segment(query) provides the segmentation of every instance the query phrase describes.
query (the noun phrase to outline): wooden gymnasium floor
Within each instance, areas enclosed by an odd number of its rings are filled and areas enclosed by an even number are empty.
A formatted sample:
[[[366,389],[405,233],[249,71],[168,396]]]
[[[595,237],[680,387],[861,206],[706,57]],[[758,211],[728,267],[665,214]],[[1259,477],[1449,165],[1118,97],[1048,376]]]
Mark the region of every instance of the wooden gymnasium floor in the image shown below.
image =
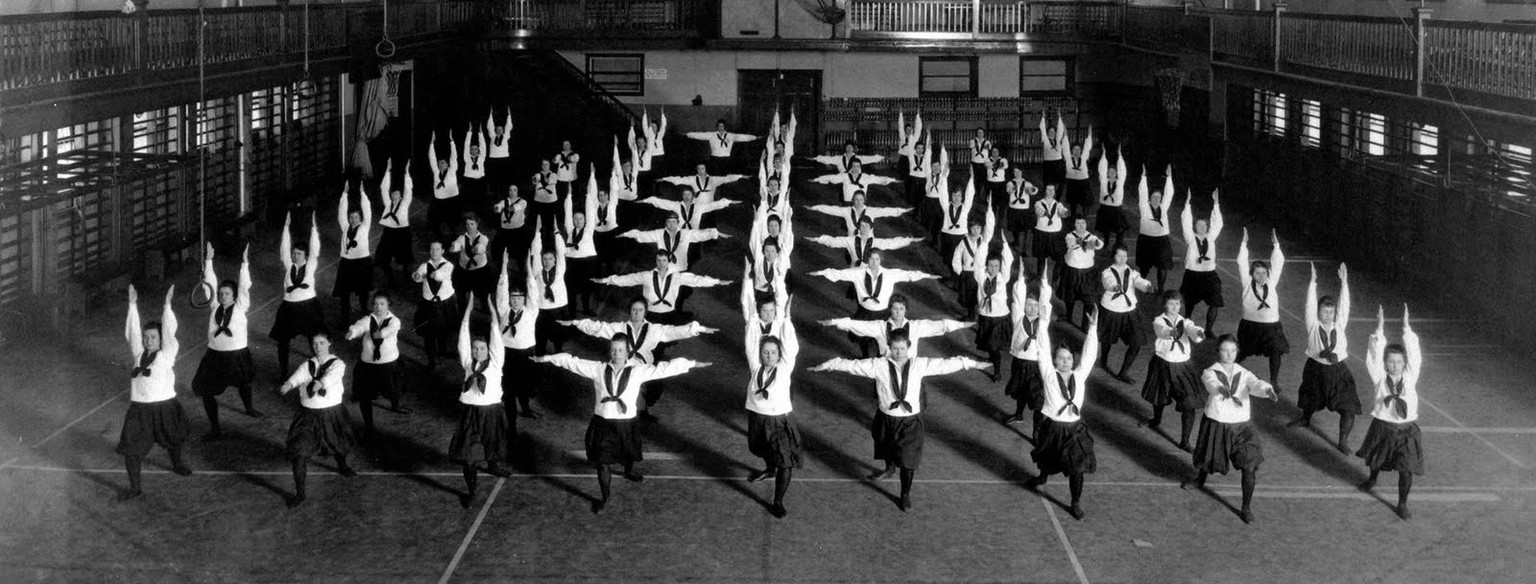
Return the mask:
[[[265,337],[275,305],[275,233],[254,242],[253,346],[259,367],[258,404],[270,417],[256,421],[239,413],[232,390],[222,398],[226,440],[190,443],[191,478],[172,476],[163,450],[151,454],[143,498],[126,504],[114,500],[126,479],[113,449],[127,400],[121,302],[115,301],[60,336],[34,335],[0,349],[0,581],[161,582],[703,581],[872,582],[1531,582],[1536,576],[1529,536],[1536,532],[1536,400],[1526,391],[1536,363],[1480,335],[1479,324],[1446,299],[1392,286],[1362,265],[1354,268],[1353,367],[1366,380],[1361,355],[1376,304],[1412,303],[1428,358],[1421,390],[1429,474],[1417,480],[1411,523],[1394,516],[1395,475],[1384,476],[1375,495],[1354,490],[1365,469],[1331,448],[1337,417],[1319,413],[1313,431],[1287,430],[1302,362],[1300,318],[1309,260],[1316,260],[1331,290],[1336,262],[1283,233],[1291,259],[1280,296],[1293,351],[1284,369],[1282,403],[1260,402],[1255,415],[1267,448],[1251,527],[1237,518],[1237,474],[1212,478],[1210,494],[1178,489],[1190,461],[1165,435],[1136,425],[1148,413],[1138,391],[1096,372],[1085,402],[1100,464],[1086,486],[1084,522],[1063,511],[1065,481],[1057,476],[1037,496],[1020,485],[1035,472],[1023,431],[997,422],[1012,401],[977,372],[941,378],[927,384],[929,448],[909,514],[896,509],[894,482],[873,484],[859,478],[874,468],[866,425],[874,410],[868,382],[839,374],[795,375],[795,406],[808,454],[788,498],[790,517],[776,521],[765,509],[772,483],[747,484],[743,476],[761,463],[745,449],[744,374],[735,286],[694,293],[690,307],[721,334],[682,343],[671,352],[718,365],[676,380],[658,410],[663,423],[646,428],[645,483],[614,482],[615,499],[602,517],[588,511],[597,486],[579,453],[592,399],[585,383],[562,374],[537,397],[544,419],[522,425],[522,448],[513,478],[484,481],[471,509],[459,508],[460,474],[444,457],[454,419],[459,366],[443,365],[436,380],[421,379],[407,401],[415,415],[379,414],[382,438],[355,460],[361,477],[342,479],[322,460],[310,473],[310,502],[294,511],[282,504],[292,482],[281,450],[294,404],[277,396],[273,346]],[[794,305],[807,365],[857,352],[845,335],[813,324],[852,311],[840,285],[812,284],[803,277]],[[733,239],[710,243],[696,272],[737,280],[749,211],[738,204],[714,219]],[[200,437],[207,423],[187,385],[203,350],[203,314],[178,298],[184,350],[179,362],[180,398]],[[1268,253],[1268,225],[1231,207],[1220,247],[1229,303],[1238,296],[1233,256],[1244,224],[1257,236],[1256,256]],[[914,301],[914,318],[958,315],[954,294],[935,281],[902,288]],[[841,253],[802,240],[794,259],[799,273],[842,264]],[[798,205],[836,201],[836,189],[807,183],[820,169],[799,168],[794,196]],[[926,246],[889,255],[888,264],[939,272],[946,263]],[[805,210],[795,216],[799,236],[835,232],[841,221]],[[971,331],[924,343],[927,355],[969,354]],[[329,291],[337,233],[327,230],[320,290]],[[883,223],[881,236],[917,234],[914,222]],[[613,293],[603,316],[617,318],[631,291]],[[1240,311],[1229,305],[1217,328],[1233,331]],[[567,349],[592,358],[602,345],[586,341]],[[1075,328],[1056,324],[1052,335],[1081,342]],[[407,360],[420,358],[419,339],[407,334]],[[746,181],[724,189],[733,199],[745,197]],[[196,270],[186,270],[177,282],[186,291]],[[1140,380],[1151,349],[1147,347],[1134,374]],[[1353,438],[1357,445],[1369,421],[1362,418]],[[164,287],[150,287],[141,295],[155,300]],[[1172,412],[1163,429],[1178,432]]]

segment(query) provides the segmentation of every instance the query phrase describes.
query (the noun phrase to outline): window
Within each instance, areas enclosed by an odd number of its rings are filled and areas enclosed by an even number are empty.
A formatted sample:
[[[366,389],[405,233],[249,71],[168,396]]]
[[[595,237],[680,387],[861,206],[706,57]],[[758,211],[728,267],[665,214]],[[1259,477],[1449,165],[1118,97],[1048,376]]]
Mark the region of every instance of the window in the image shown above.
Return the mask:
[[[1410,145],[1412,154],[1426,156],[1437,156],[1439,148],[1439,132],[1436,126],[1426,124],[1412,123],[1410,130]]]
[[[1321,143],[1321,112],[1320,101],[1301,99],[1302,125],[1301,141],[1304,146],[1318,148]]]
[[[181,115],[179,106],[134,114],[133,119],[133,151],[137,153],[165,154],[181,152],[179,126]]]
[[[113,124],[111,120],[102,120],[60,128],[55,131],[54,142],[55,153],[59,154],[76,150],[111,150],[113,146]]]
[[[643,54],[587,54],[586,59],[586,71],[593,81],[613,95],[628,96],[644,96],[645,74]]]
[[[975,57],[920,57],[919,81],[920,97],[975,97],[977,93],[977,62]]]
[[[1386,118],[1379,114],[1363,113],[1361,117],[1365,131],[1363,135],[1364,141],[1364,149],[1367,154],[1379,156],[1386,153]]]
[[[1020,57],[1020,95],[1045,94],[1065,94],[1070,92],[1073,79],[1073,63],[1069,60]]]
[[[1253,119],[1255,132],[1266,133],[1278,136],[1284,136],[1287,120],[1287,99],[1285,94],[1276,93],[1260,90],[1255,90],[1253,104]]]

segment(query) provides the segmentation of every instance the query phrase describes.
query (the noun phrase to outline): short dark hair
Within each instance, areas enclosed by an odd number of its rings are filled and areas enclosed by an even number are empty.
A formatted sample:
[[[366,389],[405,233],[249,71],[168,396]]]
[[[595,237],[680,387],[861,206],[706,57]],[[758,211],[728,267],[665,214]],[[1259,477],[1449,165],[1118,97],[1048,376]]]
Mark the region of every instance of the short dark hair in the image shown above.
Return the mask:
[[[911,347],[911,339],[908,333],[904,331],[896,331],[891,333],[887,340],[887,345],[893,345],[899,342]]]
[[[1231,333],[1227,333],[1218,337],[1218,347],[1225,344],[1230,343],[1240,348],[1240,345],[1237,337]]]
[[[1326,307],[1333,308],[1337,308],[1337,300],[1332,296],[1323,296],[1318,301],[1318,308],[1322,308]]]

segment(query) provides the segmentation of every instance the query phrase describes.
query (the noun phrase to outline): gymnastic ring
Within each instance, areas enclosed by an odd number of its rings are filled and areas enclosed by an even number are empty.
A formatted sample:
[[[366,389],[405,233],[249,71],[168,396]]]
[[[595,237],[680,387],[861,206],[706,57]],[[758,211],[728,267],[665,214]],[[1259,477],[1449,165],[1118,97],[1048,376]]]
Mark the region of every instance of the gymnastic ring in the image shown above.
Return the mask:
[[[209,306],[213,303],[215,296],[215,292],[212,286],[206,282],[200,282],[193,290],[187,299],[192,308],[200,310]],[[200,297],[205,297],[201,301]]]
[[[386,59],[392,58],[396,54],[397,50],[395,43],[389,39],[385,38],[380,41],[376,44],[375,49],[376,55],[381,58]]]

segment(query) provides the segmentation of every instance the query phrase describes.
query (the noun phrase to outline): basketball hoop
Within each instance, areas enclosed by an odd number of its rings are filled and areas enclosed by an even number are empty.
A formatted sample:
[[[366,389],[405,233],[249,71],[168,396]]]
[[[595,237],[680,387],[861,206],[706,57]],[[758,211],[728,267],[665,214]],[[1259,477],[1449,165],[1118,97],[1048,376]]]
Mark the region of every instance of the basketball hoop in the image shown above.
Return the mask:
[[[1159,91],[1160,99],[1165,115],[1165,122],[1170,127],[1178,127],[1180,119],[1180,99],[1183,87],[1187,79],[1187,73],[1182,68],[1165,68],[1154,73],[1155,82]]]

